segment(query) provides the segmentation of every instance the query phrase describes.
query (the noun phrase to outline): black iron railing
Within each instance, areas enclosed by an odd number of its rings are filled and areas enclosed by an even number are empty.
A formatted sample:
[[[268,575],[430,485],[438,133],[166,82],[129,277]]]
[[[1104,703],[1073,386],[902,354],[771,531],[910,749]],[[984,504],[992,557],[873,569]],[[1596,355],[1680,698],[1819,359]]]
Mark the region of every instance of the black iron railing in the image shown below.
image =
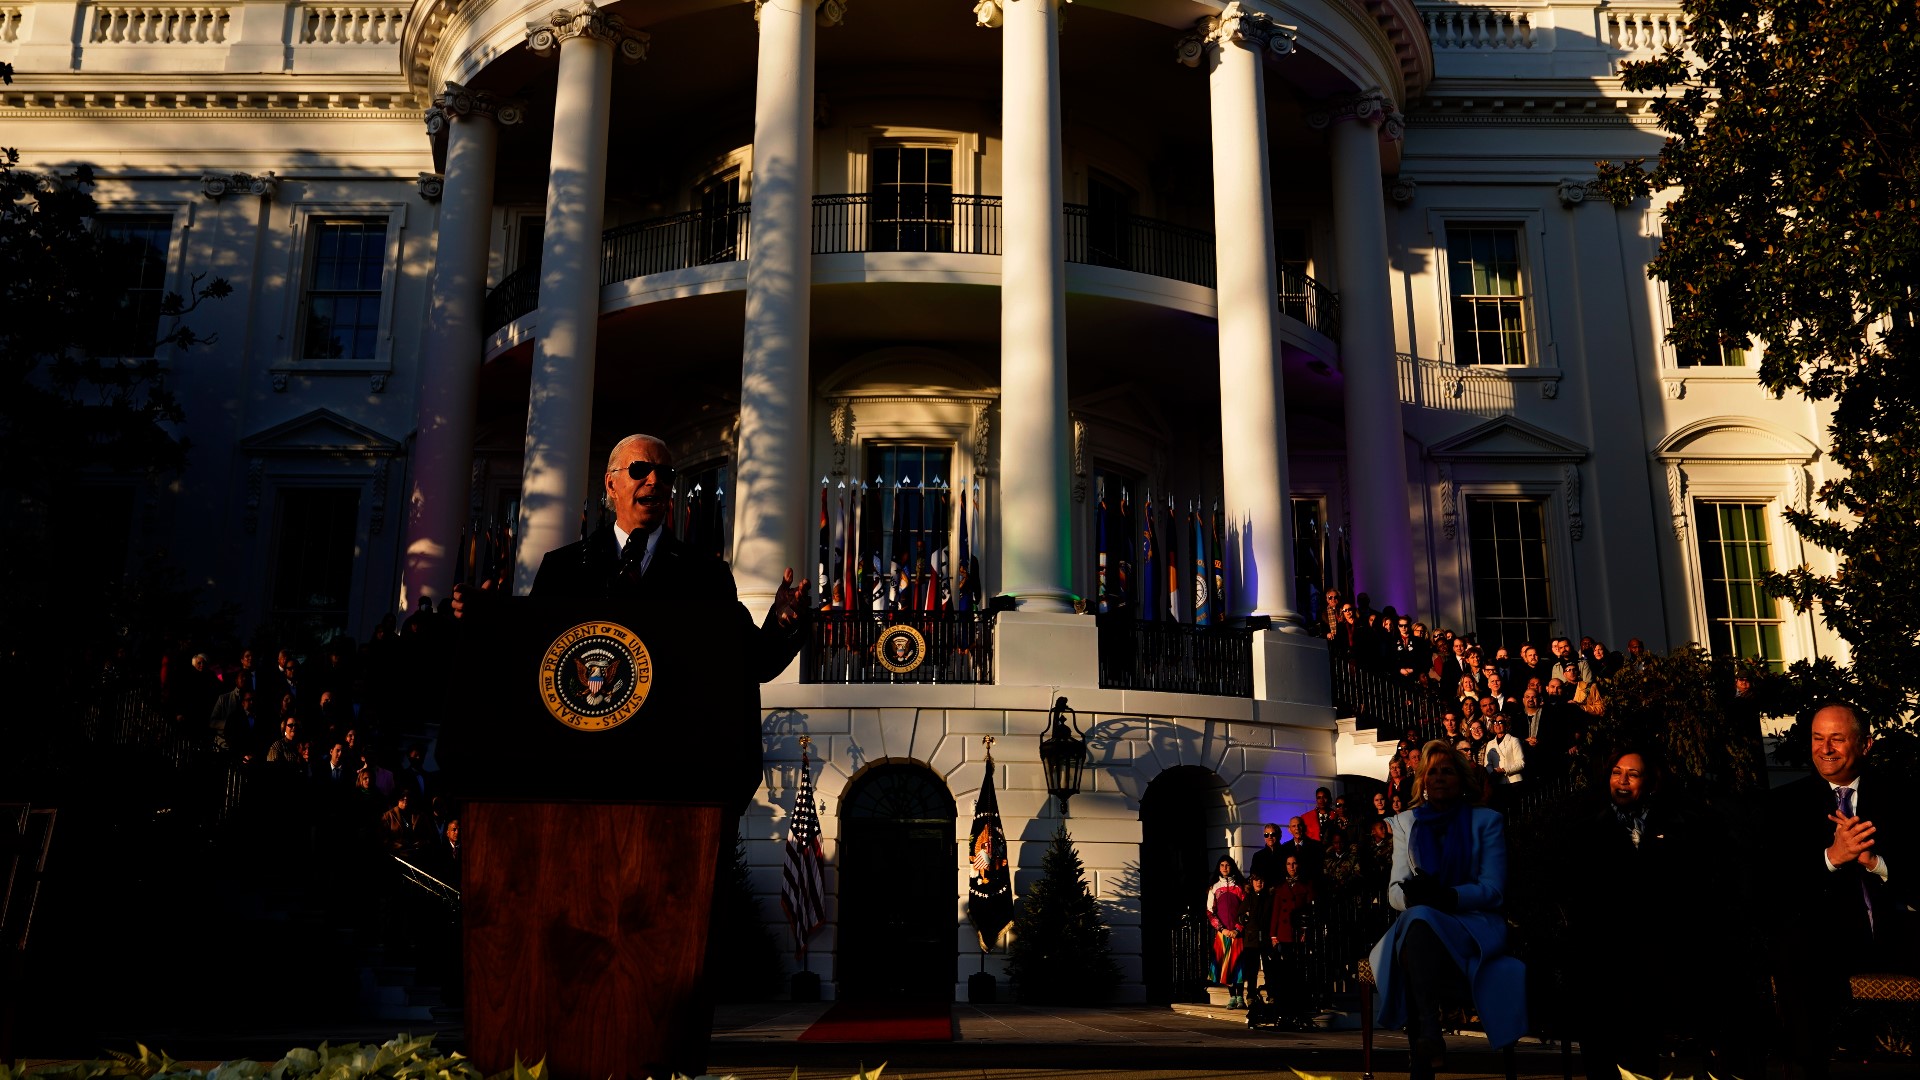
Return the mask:
[[[697,210],[667,217],[626,224],[609,229],[603,234],[602,270],[600,279],[602,286],[652,274],[744,259],[747,251],[749,204],[740,204],[729,207]]]
[[[812,219],[812,251],[817,254],[880,252],[920,252],[999,255],[1001,251],[1001,199],[994,195],[903,193],[899,194],[839,194],[814,196]]]
[[[1280,312],[1299,321],[1337,342],[1341,337],[1340,306],[1337,294],[1305,273],[1288,266],[1280,266],[1279,271],[1280,295]]]
[[[809,683],[903,684],[985,684],[993,682],[993,636],[996,613],[899,611],[894,613],[822,612],[815,617],[810,640],[802,655],[802,681]],[[909,627],[921,637],[919,664],[908,671],[895,671],[884,663],[879,649],[892,646],[890,627]],[[885,658],[896,667],[908,666],[914,658],[911,653],[896,660],[892,653]]]
[[[817,254],[908,252],[1001,255],[1001,197],[969,194],[866,194],[815,195],[812,213],[812,251]],[[1112,267],[1212,288],[1215,284],[1215,245],[1212,233],[1136,215],[1098,213],[1083,205],[1066,204],[1067,262]],[[653,274],[747,257],[749,204],[714,210],[701,210],[614,227],[603,234],[601,285]],[[1337,341],[1341,333],[1338,295],[1311,277],[1290,267],[1280,267],[1280,311]],[[538,308],[539,269],[534,265],[509,274],[486,296],[483,329],[488,334]]]
[[[1183,623],[1117,620],[1099,628],[1100,687],[1108,688],[1247,697],[1253,696],[1252,630],[1235,627],[1199,627]]]
[[[488,335],[538,308],[538,295],[540,274],[538,264],[520,268],[506,276],[485,297],[483,332]]]
[[[1366,670],[1341,657],[1331,658],[1332,695],[1337,715],[1356,717],[1358,728],[1373,728],[1379,737],[1397,739],[1434,717],[1434,700],[1430,691],[1414,683]]]
[[[1215,257],[1214,236],[1204,231],[1135,215],[1101,213],[1079,204],[1065,205],[1066,262],[1112,267],[1186,282],[1211,288],[1215,283]]]

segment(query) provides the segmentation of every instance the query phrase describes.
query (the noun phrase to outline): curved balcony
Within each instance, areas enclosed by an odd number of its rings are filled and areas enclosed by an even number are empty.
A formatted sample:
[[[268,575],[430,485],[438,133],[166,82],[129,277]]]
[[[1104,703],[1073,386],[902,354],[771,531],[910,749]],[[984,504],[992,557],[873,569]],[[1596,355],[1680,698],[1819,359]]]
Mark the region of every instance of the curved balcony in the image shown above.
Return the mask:
[[[1001,200],[999,196],[838,194],[813,197],[812,253],[911,252],[1001,255]],[[1065,205],[1066,262],[1115,268],[1213,288],[1215,267],[1214,236],[1200,230],[1141,216],[1096,212],[1085,205]],[[651,274],[747,258],[749,204],[698,211],[614,227],[604,233],[600,282],[603,286]],[[1283,265],[1280,269],[1280,312],[1337,341],[1341,334],[1338,295],[1308,275]],[[538,266],[529,266],[507,275],[486,297],[484,333],[489,334],[538,308]]]

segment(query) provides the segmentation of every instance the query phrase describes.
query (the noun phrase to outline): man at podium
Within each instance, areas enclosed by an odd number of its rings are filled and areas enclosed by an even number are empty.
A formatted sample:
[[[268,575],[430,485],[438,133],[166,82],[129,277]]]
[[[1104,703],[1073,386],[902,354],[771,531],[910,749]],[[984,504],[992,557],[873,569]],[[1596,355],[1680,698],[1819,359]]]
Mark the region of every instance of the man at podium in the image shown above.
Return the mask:
[[[464,690],[441,729],[442,772],[468,801],[468,856],[462,859],[470,1056],[489,1072],[545,1055],[555,1077],[625,1078],[703,1072],[711,1014],[712,950],[700,947],[714,881],[734,853],[739,821],[763,779],[759,683],[782,672],[802,648],[809,619],[790,568],[764,621],[757,625],[739,598],[729,565],[680,543],[666,527],[675,473],[667,445],[651,435],[631,435],[614,445],[602,481],[611,523],[543,557],[529,597],[480,599],[463,589],[454,595]]]

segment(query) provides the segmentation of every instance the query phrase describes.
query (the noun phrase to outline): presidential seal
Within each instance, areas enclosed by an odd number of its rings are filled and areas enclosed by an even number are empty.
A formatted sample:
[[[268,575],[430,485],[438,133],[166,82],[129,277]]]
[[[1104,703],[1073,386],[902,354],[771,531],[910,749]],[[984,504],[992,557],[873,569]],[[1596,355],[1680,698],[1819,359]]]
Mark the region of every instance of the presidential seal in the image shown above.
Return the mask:
[[[609,730],[629,720],[645,703],[653,680],[652,657],[642,641],[631,630],[617,623],[593,621],[576,625],[557,636],[547,651],[540,665],[539,688],[541,699],[551,716],[570,728],[588,732]]]
[[[922,665],[926,657],[926,644],[919,630],[903,625],[893,625],[883,629],[874,648],[876,658],[883,667],[896,674],[910,673]]]

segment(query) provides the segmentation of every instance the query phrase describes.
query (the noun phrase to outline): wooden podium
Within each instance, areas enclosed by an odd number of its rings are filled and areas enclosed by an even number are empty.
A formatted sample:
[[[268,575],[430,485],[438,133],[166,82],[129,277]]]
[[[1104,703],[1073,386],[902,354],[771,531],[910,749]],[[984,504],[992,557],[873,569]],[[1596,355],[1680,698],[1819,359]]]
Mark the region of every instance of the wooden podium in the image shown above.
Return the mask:
[[[705,1053],[710,1002],[700,986],[721,825],[719,806],[688,805],[481,801],[466,806],[462,876],[468,1056],[487,1075],[544,1057],[555,1080],[667,1078]]]
[[[441,764],[462,803],[462,858],[467,1054],[485,1075],[545,1059],[554,1080],[665,1080],[676,1071],[703,1072],[712,1004],[703,982],[710,908],[722,844],[734,834],[722,807],[725,779],[759,769],[758,715],[738,706],[743,677],[732,650],[711,647],[718,634],[689,634],[681,625],[616,605],[515,601],[463,632],[453,647],[463,674],[440,735]]]

